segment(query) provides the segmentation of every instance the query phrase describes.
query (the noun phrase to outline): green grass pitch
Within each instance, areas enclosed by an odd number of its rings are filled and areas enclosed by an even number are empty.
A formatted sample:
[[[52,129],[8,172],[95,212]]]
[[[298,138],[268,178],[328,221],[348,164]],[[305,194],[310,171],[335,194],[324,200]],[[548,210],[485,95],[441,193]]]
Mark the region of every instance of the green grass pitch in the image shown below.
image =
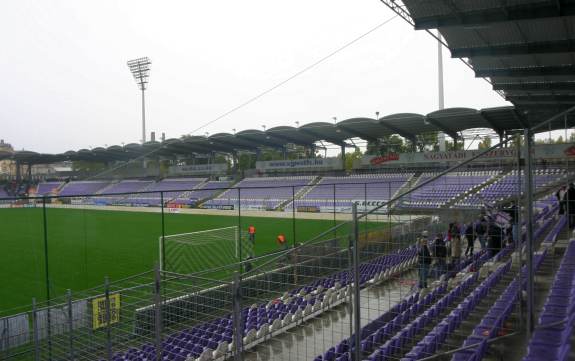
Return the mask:
[[[82,290],[103,284],[105,276],[109,276],[112,281],[150,270],[158,260],[158,239],[161,234],[162,224],[160,213],[47,208],[46,212],[47,248],[51,290],[51,296],[63,295],[67,289]],[[33,297],[40,301],[45,300],[46,290],[44,223],[42,209],[36,208],[0,209],[0,273],[2,277],[0,284],[0,314],[9,313],[18,307],[30,305]],[[288,242],[294,242],[293,226],[292,218],[245,217],[241,216],[241,224],[244,231],[252,223],[257,229],[256,255],[260,255],[278,249],[275,240],[280,231],[285,234]],[[238,225],[238,216],[200,215],[165,213],[165,235]],[[295,219],[295,241],[304,242],[335,225],[333,220],[319,220]]]

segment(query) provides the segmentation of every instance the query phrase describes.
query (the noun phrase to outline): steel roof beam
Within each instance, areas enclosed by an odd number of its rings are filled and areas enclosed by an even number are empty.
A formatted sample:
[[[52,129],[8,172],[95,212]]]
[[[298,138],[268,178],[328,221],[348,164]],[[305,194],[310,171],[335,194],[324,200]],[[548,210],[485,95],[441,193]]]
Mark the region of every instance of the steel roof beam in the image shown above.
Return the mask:
[[[377,141],[378,138],[358,130],[351,128],[348,126],[337,125],[337,127],[342,129],[348,133],[352,134],[367,141]]]
[[[457,15],[453,13],[444,15],[413,18],[416,30],[432,29],[451,26],[478,26],[487,25],[491,23],[521,20],[536,19],[550,17],[566,16],[575,15],[575,4],[562,0],[558,0],[560,7],[553,1],[537,4],[521,4],[514,6],[504,6],[495,8],[472,11],[458,11]]]
[[[460,138],[458,134],[453,130],[445,126],[435,119],[431,117],[425,116],[424,119],[427,122],[433,125],[439,129],[443,132],[449,135],[452,139],[456,140]]]
[[[471,47],[465,48],[456,48],[450,49],[452,58],[465,58],[485,56],[501,56],[550,53],[560,53],[575,52],[575,40],[571,39],[566,39],[564,40],[560,40],[541,42],[532,42],[500,45]]]
[[[518,105],[523,105],[525,104],[530,105],[551,104],[566,105],[575,104],[575,96],[567,95],[531,95],[527,96],[510,96],[506,97],[507,100],[517,104]]]
[[[501,135],[502,134],[502,130],[496,126],[494,122],[489,119],[489,118],[485,116],[485,112],[482,110],[481,109],[478,113],[481,118],[482,119],[487,123],[488,123],[491,128],[497,133]]]
[[[493,83],[493,90],[516,91],[558,91],[564,90],[569,91],[575,91],[575,81],[552,81],[550,82],[547,81],[543,82],[523,82],[501,83]]]
[[[560,75],[567,75],[569,76],[575,73],[575,65],[568,64],[570,65],[537,66],[528,67],[510,68],[476,69],[475,70],[475,77],[495,77],[499,76],[512,77],[547,76]]]
[[[413,142],[417,142],[417,139],[415,134],[409,132],[399,128],[393,125],[387,123],[383,120],[381,118],[378,122],[381,126]]]

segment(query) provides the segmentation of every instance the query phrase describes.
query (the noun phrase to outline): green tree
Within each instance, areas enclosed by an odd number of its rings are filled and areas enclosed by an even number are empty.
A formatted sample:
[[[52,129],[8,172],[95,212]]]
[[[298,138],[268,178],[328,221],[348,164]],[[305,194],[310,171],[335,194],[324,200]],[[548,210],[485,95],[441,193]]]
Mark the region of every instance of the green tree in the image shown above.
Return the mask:
[[[492,141],[490,137],[486,135],[480,143],[479,142],[478,149],[487,149],[491,147],[492,143]]]
[[[345,154],[345,170],[350,172],[353,168],[353,164],[355,160],[361,160],[363,154],[359,148],[355,148],[354,152]],[[338,155],[341,156],[341,155],[342,154]]]
[[[107,167],[106,163],[105,162],[83,161],[73,161],[72,164],[72,168],[74,172],[100,172],[106,169]]]

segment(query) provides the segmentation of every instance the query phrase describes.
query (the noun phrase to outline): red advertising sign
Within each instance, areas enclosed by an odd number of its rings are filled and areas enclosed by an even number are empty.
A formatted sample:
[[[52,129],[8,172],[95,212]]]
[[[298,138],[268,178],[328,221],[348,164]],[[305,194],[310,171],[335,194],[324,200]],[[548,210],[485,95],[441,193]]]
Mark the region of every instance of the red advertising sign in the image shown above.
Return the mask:
[[[390,153],[388,154],[383,156],[379,156],[375,157],[370,160],[370,164],[374,166],[377,165],[385,163],[391,161],[396,161],[400,159],[400,155],[396,153]]]

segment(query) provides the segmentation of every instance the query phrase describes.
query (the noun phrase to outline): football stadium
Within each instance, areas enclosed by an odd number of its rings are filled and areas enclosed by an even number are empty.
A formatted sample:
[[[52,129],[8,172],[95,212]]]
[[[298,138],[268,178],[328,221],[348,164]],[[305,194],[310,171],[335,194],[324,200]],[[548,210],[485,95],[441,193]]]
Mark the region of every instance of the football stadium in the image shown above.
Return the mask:
[[[575,4],[571,1],[531,0],[527,1],[381,0],[381,7],[412,27],[414,32],[426,32],[465,64],[469,76],[492,87],[509,105],[483,108],[449,107],[422,114],[412,110],[305,123],[242,129],[205,135],[188,134],[173,138],[145,133],[144,103],[152,60],[140,57],[127,63],[142,95],[142,142],[79,148],[57,153],[18,149],[0,141],[0,360],[206,361],[243,360],[378,361],[453,360],[565,361],[575,359],[575,159]]]

